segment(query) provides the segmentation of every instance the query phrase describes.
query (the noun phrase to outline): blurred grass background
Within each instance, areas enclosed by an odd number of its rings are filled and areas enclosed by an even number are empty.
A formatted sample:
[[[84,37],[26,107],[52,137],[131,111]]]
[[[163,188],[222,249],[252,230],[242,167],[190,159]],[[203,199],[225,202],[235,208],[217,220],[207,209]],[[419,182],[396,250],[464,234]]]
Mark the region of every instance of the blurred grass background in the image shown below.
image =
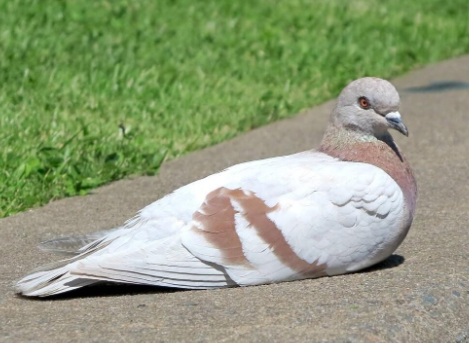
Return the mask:
[[[421,65],[469,52],[469,1],[399,0],[344,1],[340,0],[238,1],[161,0],[65,1],[0,0],[0,218],[47,202],[51,199],[85,193],[101,184],[133,174],[155,174],[163,160],[214,144],[261,125],[290,116],[335,96],[348,81],[366,75],[389,78]]]

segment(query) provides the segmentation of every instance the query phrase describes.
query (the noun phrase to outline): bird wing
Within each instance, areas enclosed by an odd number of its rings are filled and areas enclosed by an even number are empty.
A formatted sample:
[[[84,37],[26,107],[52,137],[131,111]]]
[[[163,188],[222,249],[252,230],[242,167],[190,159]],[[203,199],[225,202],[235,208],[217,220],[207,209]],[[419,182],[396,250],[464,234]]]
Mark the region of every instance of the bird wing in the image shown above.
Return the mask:
[[[259,284],[342,273],[346,271],[363,268],[363,260],[372,265],[393,238],[391,227],[396,227],[403,210],[403,196],[399,187],[390,176],[380,169],[368,164],[338,161],[320,153],[308,152],[299,154],[238,165],[186,186],[143,209],[136,218],[128,224],[132,229],[125,235],[119,237],[105,248],[106,256],[96,256],[96,274],[105,269],[121,274],[122,281],[132,279],[131,275],[154,280],[161,285],[161,280],[176,287],[199,288]]]
[[[325,159],[320,155],[294,155],[283,161],[272,161],[272,165],[267,164],[241,180],[234,180],[208,193],[204,202],[194,214],[190,226],[182,235],[182,243],[195,256],[202,260],[222,266],[238,285],[248,285],[274,282],[337,274],[360,269],[378,262],[389,255],[396,237],[400,232],[400,221],[403,215],[404,203],[402,191],[394,180],[382,170],[368,164]]]

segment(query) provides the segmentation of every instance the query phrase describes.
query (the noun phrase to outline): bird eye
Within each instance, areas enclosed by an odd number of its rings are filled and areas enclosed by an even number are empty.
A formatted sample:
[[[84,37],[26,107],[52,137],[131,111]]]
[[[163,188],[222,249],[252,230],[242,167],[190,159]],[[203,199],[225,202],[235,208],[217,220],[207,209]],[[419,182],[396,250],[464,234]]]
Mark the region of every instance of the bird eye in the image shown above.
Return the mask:
[[[370,104],[368,100],[364,97],[360,97],[359,100],[359,105],[364,109],[368,109],[370,106]]]

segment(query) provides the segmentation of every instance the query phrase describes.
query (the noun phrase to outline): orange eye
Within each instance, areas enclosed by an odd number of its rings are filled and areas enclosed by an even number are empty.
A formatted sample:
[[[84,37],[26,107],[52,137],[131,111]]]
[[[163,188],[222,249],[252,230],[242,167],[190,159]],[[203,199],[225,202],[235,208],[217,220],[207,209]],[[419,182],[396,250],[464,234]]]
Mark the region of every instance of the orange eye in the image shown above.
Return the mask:
[[[368,109],[370,106],[369,102],[368,101],[365,97],[361,97],[360,99],[359,97],[359,102],[360,106],[364,109]]]

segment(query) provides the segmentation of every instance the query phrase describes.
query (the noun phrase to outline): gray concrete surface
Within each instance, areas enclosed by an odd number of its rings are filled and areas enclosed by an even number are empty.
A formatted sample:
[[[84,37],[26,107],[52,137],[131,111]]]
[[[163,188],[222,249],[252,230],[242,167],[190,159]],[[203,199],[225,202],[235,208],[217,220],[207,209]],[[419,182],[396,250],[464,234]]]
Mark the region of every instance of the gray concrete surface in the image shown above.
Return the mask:
[[[402,113],[411,133],[409,138],[394,134],[417,173],[420,191],[417,215],[409,235],[391,259],[371,270],[351,275],[255,287],[205,291],[168,291],[146,287],[122,286],[101,286],[87,289],[53,300],[32,300],[14,296],[12,282],[39,264],[53,261],[53,257],[39,252],[35,247],[38,242],[62,235],[90,232],[118,225],[133,215],[135,211],[181,185],[238,162],[306,150],[318,145],[334,102],[329,102],[297,117],[256,130],[236,139],[165,164],[158,176],[120,181],[99,189],[89,196],[66,199],[0,221],[0,342],[210,342],[469,342],[469,55],[431,66],[394,80],[403,100]]]

